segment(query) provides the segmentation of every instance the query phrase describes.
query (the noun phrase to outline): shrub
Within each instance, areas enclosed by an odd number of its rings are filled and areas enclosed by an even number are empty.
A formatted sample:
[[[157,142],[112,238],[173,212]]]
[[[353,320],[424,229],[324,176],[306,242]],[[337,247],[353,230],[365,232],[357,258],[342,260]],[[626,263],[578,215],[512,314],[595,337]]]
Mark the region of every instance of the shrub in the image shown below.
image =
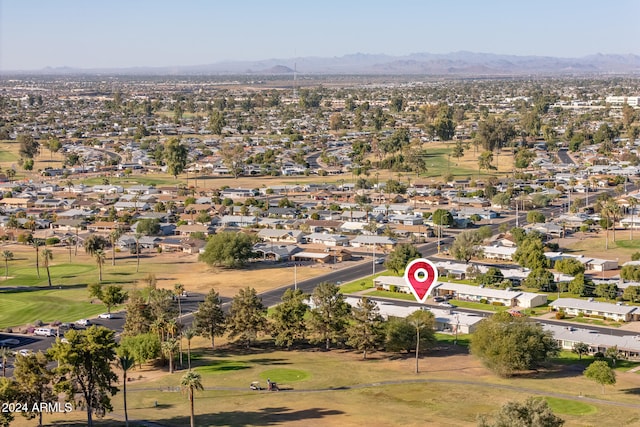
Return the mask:
[[[597,360],[604,360],[605,356],[604,353],[600,352],[596,352],[594,355],[594,359]]]
[[[44,324],[41,320],[37,320],[34,322],[34,326],[36,327],[40,327]]]
[[[581,313],[578,313],[577,317],[584,317],[585,316],[584,313],[580,312]]]
[[[504,306],[505,304],[501,302],[495,301],[491,303],[491,305],[496,306]]]
[[[48,246],[52,246],[56,245],[60,243],[60,239],[57,237],[50,237],[45,240],[45,244]]]
[[[389,291],[392,292],[397,292],[398,290],[397,286],[395,285],[390,285],[389,287]]]
[[[488,304],[488,300],[483,298],[484,299],[480,299],[480,303],[484,304]]]
[[[566,316],[564,312],[563,311],[559,311],[555,313],[555,318],[559,320],[564,319]]]

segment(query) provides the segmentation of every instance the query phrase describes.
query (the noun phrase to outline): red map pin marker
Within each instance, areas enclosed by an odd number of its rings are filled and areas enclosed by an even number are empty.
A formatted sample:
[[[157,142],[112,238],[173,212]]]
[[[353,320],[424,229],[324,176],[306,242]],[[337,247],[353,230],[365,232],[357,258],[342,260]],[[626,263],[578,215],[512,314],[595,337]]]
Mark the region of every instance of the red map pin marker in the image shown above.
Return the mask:
[[[405,270],[404,277],[405,281],[409,286],[417,301],[424,303],[428,297],[432,288],[432,285],[437,282],[438,276],[437,268],[435,266],[432,262],[424,258],[420,258],[412,261],[408,264]]]

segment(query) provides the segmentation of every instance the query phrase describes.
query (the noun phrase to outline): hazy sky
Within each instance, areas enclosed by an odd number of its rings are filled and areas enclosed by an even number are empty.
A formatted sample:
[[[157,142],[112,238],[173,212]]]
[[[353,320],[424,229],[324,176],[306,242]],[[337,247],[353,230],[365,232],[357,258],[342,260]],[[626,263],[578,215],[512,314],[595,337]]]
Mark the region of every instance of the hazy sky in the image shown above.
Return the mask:
[[[315,56],[340,56],[353,53],[403,55],[417,52],[446,53],[460,50],[506,54],[576,57],[597,53],[640,54],[640,38],[639,34],[640,0],[387,0],[297,0],[0,0],[0,70],[25,70],[65,66],[85,68],[109,67],[188,65],[206,64],[229,60],[253,60]]]

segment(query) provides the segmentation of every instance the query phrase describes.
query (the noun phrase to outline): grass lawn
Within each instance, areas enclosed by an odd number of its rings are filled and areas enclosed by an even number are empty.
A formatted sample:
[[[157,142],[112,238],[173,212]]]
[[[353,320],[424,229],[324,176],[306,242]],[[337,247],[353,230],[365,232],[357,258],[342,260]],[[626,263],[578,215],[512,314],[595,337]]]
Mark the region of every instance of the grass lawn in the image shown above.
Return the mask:
[[[0,292],[0,328],[29,324],[38,319],[46,323],[55,321],[72,322],[85,317],[93,317],[107,310],[103,304],[90,304],[86,288],[81,288],[69,288],[45,290],[28,290],[17,292]]]
[[[544,397],[545,400],[556,415],[576,415],[578,416],[594,414],[598,411],[597,407],[579,401],[562,399],[551,397]]]
[[[457,307],[467,308],[487,311],[500,312],[508,310],[511,307],[503,306],[495,306],[490,304],[486,304],[473,302],[456,300],[455,299],[448,302]]]

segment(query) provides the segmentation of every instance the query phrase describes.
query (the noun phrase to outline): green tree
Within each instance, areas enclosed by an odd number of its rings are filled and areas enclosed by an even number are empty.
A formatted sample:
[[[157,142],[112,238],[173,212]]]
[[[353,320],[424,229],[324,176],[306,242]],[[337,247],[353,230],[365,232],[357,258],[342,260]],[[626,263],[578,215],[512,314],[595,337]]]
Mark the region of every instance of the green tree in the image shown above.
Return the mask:
[[[477,256],[481,253],[481,248],[478,247],[482,242],[480,234],[474,230],[468,230],[458,234],[455,239],[451,247],[451,252],[455,259],[464,261],[468,264],[472,257]]]
[[[484,151],[478,158],[478,169],[481,170],[483,169],[489,171],[487,170],[497,169],[492,165],[493,161],[493,152],[489,151]]]
[[[455,223],[453,216],[449,210],[443,209],[436,209],[433,213],[431,220],[434,226],[443,227],[452,227]]]
[[[343,295],[336,284],[324,282],[315,287],[311,297],[312,307],[308,321],[308,326],[310,330],[314,335],[311,340],[317,343],[324,343],[326,350],[329,350],[331,342],[335,343],[342,340],[344,335],[350,310],[350,306],[346,302]]]
[[[200,260],[210,265],[231,268],[239,268],[246,264],[249,259],[254,256],[253,249],[253,241],[251,237],[244,233],[222,232],[211,237],[208,242],[203,253],[199,257]]]
[[[184,394],[185,392],[189,400],[190,406],[190,426],[195,427],[194,399],[195,395],[195,391],[204,390],[201,375],[198,373],[193,371],[189,371],[182,377],[181,382],[181,388]]]
[[[198,305],[198,309],[194,314],[194,327],[197,334],[211,340],[211,348],[214,349],[214,338],[224,335],[225,329],[225,314],[222,308],[222,302],[218,293],[212,288],[205,297],[204,301]]]
[[[49,360],[45,354],[39,352],[24,356],[20,355],[16,356],[15,361],[14,378],[17,385],[17,392],[19,401],[31,409],[35,407],[39,407],[40,402],[45,402],[54,401],[55,397],[53,390],[53,372],[47,367]],[[21,413],[28,419],[39,418],[38,425],[42,427],[42,411],[29,411]]]
[[[575,258],[564,258],[557,261],[554,265],[554,269],[562,273],[574,276],[579,273],[584,273],[585,269],[585,265]]]
[[[586,368],[584,372],[584,376],[596,382],[602,386],[602,393],[605,394],[605,385],[614,385],[616,382],[616,374],[614,370],[610,367],[606,361],[594,361]]]
[[[539,223],[545,223],[546,219],[544,215],[541,212],[534,210],[527,212],[527,222],[532,223],[530,224]]]
[[[422,257],[422,255],[416,247],[409,243],[402,243],[397,245],[389,255],[385,263],[385,267],[392,270],[397,274],[401,271],[403,271],[409,262]]]
[[[287,289],[283,295],[281,303],[274,308],[272,313],[273,323],[271,327],[271,333],[275,340],[276,346],[284,346],[288,349],[298,340],[302,340],[305,338],[306,330],[305,316],[308,310],[308,305],[304,302],[308,296],[299,289],[295,290]]]
[[[161,352],[161,344],[157,334],[151,333],[142,333],[133,336],[127,335],[122,337],[120,345],[120,353],[129,355],[135,359],[139,366],[160,356]]]
[[[122,304],[127,300],[128,294],[121,285],[109,285],[103,286],[99,284],[92,284],[88,286],[89,296],[98,299],[106,306],[108,314],[111,312],[112,307]]]
[[[14,253],[8,250],[4,250],[3,252],[2,250],[2,258],[4,259],[5,263],[5,280],[8,279],[8,265],[9,261],[14,259]]]
[[[16,385],[15,381],[8,378],[2,377],[0,380],[0,402],[16,402],[18,397],[17,396]],[[0,411],[0,427],[9,427],[11,423],[15,419],[14,414],[8,411]]]
[[[628,301],[634,302],[635,303],[640,302],[640,286],[628,286],[623,292],[623,298]]]
[[[618,294],[618,289],[615,283],[600,283],[595,285],[594,294],[597,296],[602,297],[606,299],[612,300],[616,298]]]
[[[85,409],[87,416],[87,423],[88,427],[93,427],[93,415],[101,417],[112,410],[111,397],[119,390],[113,384],[118,380],[117,376],[113,371],[113,363],[116,357],[115,348],[115,331],[102,327],[92,326],[83,331],[69,331],[66,335],[67,342],[58,341],[49,349],[48,355],[60,363],[56,371],[61,379],[56,385],[56,391],[65,393],[68,400],[75,402],[76,407],[81,407]]]
[[[587,297],[593,295],[594,286],[593,282],[589,279],[587,279],[583,273],[578,273],[574,278],[569,284],[569,292],[583,297]]]
[[[21,134],[17,136],[16,141],[19,145],[19,154],[22,158],[31,159],[37,156],[40,152],[40,143],[36,140],[30,135],[25,134]]]
[[[605,357],[611,359],[612,364],[614,368],[615,368],[617,364],[617,360],[621,358],[621,354],[617,346],[616,344],[616,346],[608,347],[605,352]]]
[[[534,369],[547,360],[558,353],[559,349],[558,345],[550,332],[542,330],[542,326],[525,318],[512,317],[507,313],[498,313],[480,323],[471,340],[471,353],[482,360],[483,364],[500,376],[507,377],[518,371]]]
[[[129,293],[129,297],[125,307],[126,315],[123,331],[123,336],[133,336],[149,332],[149,326],[151,322],[151,314],[145,298],[144,298],[139,290],[134,290]]]
[[[579,355],[579,356],[580,361],[583,354],[588,354],[589,350],[589,346],[586,343],[582,342],[578,342],[574,344],[571,351]]]
[[[347,329],[347,335],[348,337],[347,344],[363,352],[363,359],[366,359],[368,352],[377,349],[382,343],[384,339],[383,320],[378,306],[376,302],[366,297],[362,297],[351,311],[351,321]]]
[[[423,344],[422,348],[426,348],[426,346],[435,343],[435,317],[430,311],[418,310],[408,316],[407,321],[415,330],[415,373],[419,374],[419,359],[421,346],[421,342]]]
[[[415,348],[416,331],[406,318],[391,317],[385,324],[385,350],[393,352],[409,352]]]
[[[554,275],[550,271],[543,267],[536,267],[532,269],[527,277],[523,282],[526,287],[531,287],[542,291],[547,292],[555,290],[555,282]]]
[[[247,287],[240,290],[237,295],[233,298],[227,319],[227,329],[229,337],[233,339],[237,337],[240,340],[244,342],[247,349],[257,337],[259,333],[265,332],[267,326],[266,313],[266,309],[254,288]]]
[[[117,362],[118,368],[122,370],[123,374],[123,407],[125,419],[125,427],[129,426],[128,414],[127,405],[127,389],[128,373],[134,366],[135,362],[135,358],[125,353],[118,355]]]
[[[516,251],[513,256],[513,260],[523,267],[532,269],[537,268],[547,268],[549,264],[548,258],[544,255],[544,249],[542,241],[538,236],[533,235],[529,235],[519,244]]]
[[[174,179],[185,170],[188,158],[188,150],[186,146],[181,143],[179,139],[175,138],[172,138],[165,147],[164,152],[164,160],[167,166],[167,170],[170,175],[174,176]]]
[[[496,413],[493,422],[489,422],[486,417],[480,415],[478,426],[481,427],[560,427],[564,425],[564,420],[560,418],[553,413],[545,399],[530,397],[524,402],[508,402],[502,406],[500,410]]]
[[[243,172],[243,168],[245,160],[244,144],[227,143],[222,144],[220,148],[219,153],[222,158],[224,164],[233,175],[236,180]]]
[[[479,275],[478,279],[480,284],[485,285],[491,286],[503,282],[504,276],[502,272],[499,268],[495,267],[489,267],[486,273]]]
[[[159,220],[154,218],[155,219],[143,219],[139,220],[136,229],[136,233],[138,233],[147,236],[156,236],[160,234],[161,229]]]

